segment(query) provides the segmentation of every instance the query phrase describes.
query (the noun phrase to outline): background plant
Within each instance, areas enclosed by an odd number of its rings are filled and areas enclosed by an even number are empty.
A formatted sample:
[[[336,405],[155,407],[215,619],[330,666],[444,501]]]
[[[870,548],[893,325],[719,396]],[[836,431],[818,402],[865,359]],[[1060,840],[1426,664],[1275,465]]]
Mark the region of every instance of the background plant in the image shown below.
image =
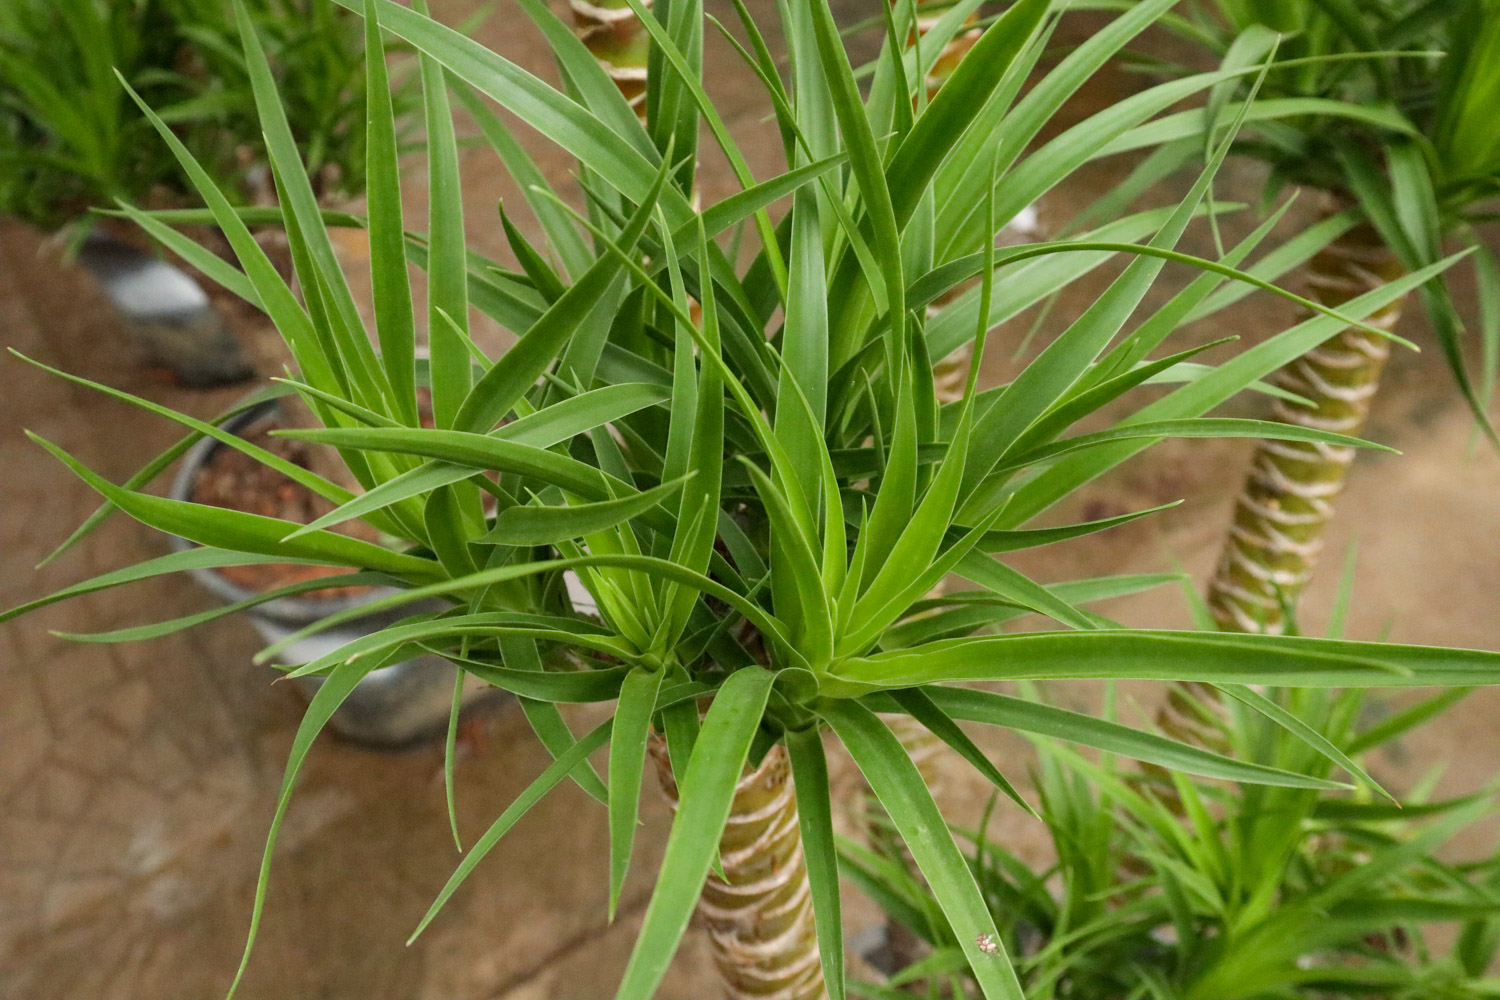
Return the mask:
[[[254,97],[228,6],[209,0],[13,0],[0,8],[0,212],[51,229],[119,200],[158,206],[199,202],[185,173],[114,78],[117,70],[162,116],[222,191],[241,204],[270,189]],[[293,136],[322,195],[359,195],[364,186],[365,132],[363,29],[357,17],[314,0],[253,0],[248,9],[266,41]],[[409,108],[404,91],[397,91],[398,118]]]
[[[1278,61],[1268,73],[1236,149],[1269,164],[1268,196],[1292,183],[1323,191],[1329,220],[1339,220],[1340,236],[1309,262],[1308,283],[1318,301],[1333,306],[1371,286],[1437,261],[1446,242],[1467,246],[1480,291],[1480,313],[1467,324],[1481,333],[1477,382],[1462,352],[1463,321],[1455,307],[1446,276],[1435,278],[1416,292],[1434,335],[1480,423],[1493,440],[1486,411],[1500,352],[1500,274],[1474,227],[1490,216],[1500,170],[1500,149],[1483,111],[1500,99],[1500,6],[1490,0],[1448,0],[1432,3],[1374,0],[1324,0],[1295,4],[1249,0],[1206,0],[1187,5],[1171,26],[1227,67],[1258,61],[1275,47]],[[1314,567],[1325,526],[1354,455],[1342,447],[1268,442],[1256,451],[1208,597],[1220,627],[1237,631],[1278,630]],[[1383,340],[1348,329],[1293,363],[1277,375],[1277,383],[1307,402],[1275,404],[1274,419],[1358,434],[1370,409],[1388,353]],[[1210,95],[1205,110],[1180,117],[1180,129],[1206,114],[1210,136],[1227,122],[1234,83]],[[1393,330],[1404,306],[1398,299],[1371,321]],[[1204,139],[1160,135],[1184,154]]]
[[[1137,766],[1111,753],[1085,754],[1052,740],[1031,739],[1038,754],[1032,776],[1054,856],[1046,866],[1030,866],[988,835],[993,799],[975,829],[955,830],[970,846],[968,859],[1032,998],[1123,997],[1243,1000],[1248,998],[1491,997],[1500,992],[1492,973],[1500,940],[1500,853],[1470,863],[1438,860],[1450,838],[1481,831],[1492,836],[1496,802],[1492,789],[1442,801],[1430,797],[1444,765],[1438,762],[1399,803],[1371,780],[1355,792],[1229,784],[1152,769],[1161,786],[1143,785]],[[1234,689],[1224,689],[1222,711],[1200,707],[1194,720],[1213,735],[1196,739],[1244,759],[1328,779],[1343,767],[1356,775],[1417,728],[1436,723],[1469,692],[1458,689],[1422,698],[1384,714],[1365,690],[1276,692],[1269,713]],[[882,984],[861,984],[859,991],[878,998],[936,989],[953,996],[973,995],[972,978],[941,914],[907,861],[844,842],[845,872],[925,946],[927,952]],[[1352,549],[1328,633],[1342,636],[1353,590]],[[1209,609],[1189,588],[1188,596],[1201,627],[1214,627]],[[1139,708],[1120,704],[1111,689],[1102,709],[1108,719]],[[1030,684],[1023,694],[1045,703],[1046,694]]]
[[[1500,917],[1500,870],[1493,857],[1474,863],[1447,863],[1434,856],[1451,837],[1495,814],[1490,793],[1436,801],[1414,793],[1402,807],[1370,795],[1336,796],[1304,789],[1228,786],[1177,776],[1168,805],[1159,795],[1143,794],[1131,765],[1107,754],[1095,760],[1053,743],[1039,741],[1035,783],[1057,861],[1034,869],[988,838],[984,826],[959,833],[972,844],[967,855],[1030,998],[1224,998],[1473,998],[1497,996],[1500,984],[1492,975]],[[855,991],[879,998],[935,989],[952,996],[978,995],[954,936],[911,869],[847,843],[844,870],[930,948],[920,959],[883,984],[860,985]],[[1367,728],[1353,725],[1366,698],[1354,692],[1295,692],[1277,700],[1286,711],[1358,761],[1452,705],[1452,695],[1437,695]],[[1328,765],[1294,737],[1236,706],[1227,713],[1225,743],[1245,758],[1327,776]]]
[[[268,261],[239,213],[164,121],[139,102],[195,183],[240,260],[236,270],[137,208],[128,214],[206,273],[271,315],[297,361],[298,375],[279,384],[306,399],[325,427],[286,433],[336,448],[362,490],[356,494],[210,425],[106,389],[257,458],[340,506],[310,526],[160,498],[143,491],[180,447],[118,486],[41,441],[108,502],[81,532],[115,509],[200,546],[83,582],[29,606],[181,569],[300,559],[352,571],[317,584],[383,582],[402,589],[358,614],[446,596],[449,611],[415,615],[294,670],[326,678],[298,731],[266,851],[250,936],[259,922],[275,837],[308,748],[336,706],[370,670],[426,649],[515,694],[555,761],[470,848],[421,927],[534,801],[567,777],[608,805],[611,907],[629,866],[649,735],[662,736],[661,767],[679,801],[661,868],[618,996],[653,994],[715,866],[748,918],[715,940],[740,993],[844,997],[838,883],[823,738],[830,730],[858,763],[924,875],[987,997],[1022,995],[981,892],[914,766],[876,712],[914,716],[1006,791],[1009,783],[954,722],[959,718],[1029,731],[1065,725],[1081,742],[1212,777],[1305,788],[1326,780],[1228,758],[1102,719],[947,683],[1024,678],[1134,678],[1304,687],[1479,684],[1500,681],[1500,654],[1310,639],[1125,629],[1079,607],[1097,588],[1042,588],[995,555],[1078,536],[1151,512],[1062,527],[1023,526],[1077,487],[1164,436],[1270,435],[1354,445],[1329,432],[1202,415],[1291,358],[1433,276],[1442,263],[1350,300],[1214,366],[1183,365],[1201,346],[1148,360],[1181,323],[1236,300],[1228,277],[1255,288],[1321,244],[1318,232],[1236,271],[1270,230],[1265,224],[1214,263],[1171,249],[1204,205],[1224,144],[1181,204],[1111,220],[1083,240],[996,250],[1000,223],[1117,140],[1129,145],[1177,102],[1247,71],[1225,70],[1155,87],[1026,152],[1057,109],[1101,64],[1172,5],[1142,3],[1082,44],[1021,96],[1056,18],[1047,0],[1022,0],[993,21],[930,103],[919,100],[926,65],[979,4],[958,3],[911,49],[911,6],[891,12],[885,48],[863,97],[826,2],[782,9],[790,67],[784,80],[753,17],[741,16],[742,49],[761,76],[786,148],[787,172],[755,180],[703,89],[701,4],[674,2],[664,20],[633,4],[655,47],[644,123],[588,49],[538,1],[522,0],[562,67],[562,90],[393,0],[364,0],[368,52],[386,29],[419,51],[428,147],[429,233],[404,231],[395,122],[384,63],[369,64],[368,220],[375,314],[372,344],[340,268],[322,214],[249,10],[235,8],[302,301]],[[1003,317],[1119,252],[1133,257],[1117,280],[1014,381],[940,407],[932,394],[932,364]],[[500,219],[521,270],[503,268],[466,247],[450,87],[524,189],[544,239]],[[586,212],[561,201],[483,98],[490,98],[578,159]],[[742,190],[698,212],[688,195],[704,127],[729,161]],[[426,268],[433,428],[418,427],[411,261]],[[1067,436],[1077,421],[1152,379],[1178,384],[1114,428]],[[306,588],[296,583],[228,608],[77,639],[140,641]],[[1138,324],[1131,317],[1168,261],[1195,266],[1202,276]],[[466,334],[471,304],[521,335],[513,349],[492,360]],[[1023,610],[1049,615],[1065,630],[1013,635],[973,634]],[[605,723],[575,738],[558,704],[614,703]],[[805,869],[764,886],[748,876],[789,843]],[[389,536],[384,547],[326,530],[357,516]],[[739,268],[719,241],[742,226],[760,246]],[[767,779],[774,808],[757,813],[742,778],[747,768]],[[982,280],[929,322],[922,306],[977,275]],[[950,570],[975,586],[930,604],[922,598]],[[579,614],[567,594],[568,571],[587,587],[599,616]],[[774,914],[794,928],[770,941],[755,936]],[[607,744],[610,762],[602,779],[586,762]]]

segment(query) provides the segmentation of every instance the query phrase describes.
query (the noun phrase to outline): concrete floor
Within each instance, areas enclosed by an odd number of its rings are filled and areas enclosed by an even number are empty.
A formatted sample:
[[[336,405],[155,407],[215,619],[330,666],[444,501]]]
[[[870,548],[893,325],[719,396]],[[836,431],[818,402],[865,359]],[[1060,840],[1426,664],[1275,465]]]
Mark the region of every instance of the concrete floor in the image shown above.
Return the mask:
[[[247,623],[229,618],[171,639],[113,647],[68,644],[49,633],[155,620],[212,606],[189,580],[159,580],[62,604],[0,630],[0,999],[196,998],[222,993],[234,971],[248,922],[260,849],[302,703],[295,691],[249,661],[259,644]],[[634,877],[615,926],[605,924],[606,840],[603,812],[569,786],[549,796],[476,873],[430,930],[410,949],[402,943],[456,862],[443,804],[440,749],[383,755],[324,739],[312,751],[282,833],[258,947],[241,995],[247,998],[541,998],[606,995],[624,964],[668,821],[664,805],[648,794]],[[1328,544],[1338,554],[1357,532],[1361,564],[1351,635],[1500,649],[1500,460],[1483,448],[1470,455],[1470,426],[1434,351],[1396,359],[1369,433],[1408,454],[1360,458]],[[173,426],[4,358],[0,366],[0,606],[6,607],[78,579],[166,551],[162,537],[117,517],[60,562],[36,574],[30,568],[94,508],[95,495],[20,435],[27,426],[118,482],[177,437]],[[1173,442],[1082,491],[1057,518],[1187,500],[1172,513],[1015,561],[1042,580],[1181,565],[1200,579],[1210,570],[1248,447],[1235,443]],[[188,392],[151,378],[87,278],[60,267],[35,233],[0,227],[0,340],[36,358],[206,418],[242,391]],[[458,771],[460,828],[471,842],[546,762],[518,713],[504,709],[468,727]],[[1499,696],[1484,691],[1382,763],[1379,775],[1399,787],[1439,760],[1450,762],[1445,790],[1473,789],[1491,778],[1500,747]],[[777,147],[760,120],[755,85],[716,52],[714,85],[759,177],[774,170]],[[470,227],[477,249],[499,255],[504,245],[491,216],[497,195],[515,195],[483,151],[466,151]],[[1292,314],[1260,296],[1184,337],[1207,340],[1238,332],[1250,340]],[[669,998],[714,995],[705,941],[691,933],[659,995]],[[1164,591],[1116,602],[1107,612],[1134,624],[1185,625],[1180,596]],[[1042,203],[1044,225],[1119,178],[1118,166],[1099,165]],[[478,35],[536,72],[548,72],[538,48],[497,13]],[[1024,856],[1040,856],[1041,831],[1014,809],[999,818],[998,832]],[[983,793],[969,773],[954,768],[947,803],[958,817],[971,812]],[[1306,595],[1309,632],[1321,626],[1336,582],[1330,568]],[[984,377],[1005,379],[1023,323],[999,337]],[[1132,84],[1115,75],[1087,94],[1076,114],[1097,108]],[[265,370],[274,370],[274,340],[250,324],[243,333]],[[1219,192],[1252,200],[1256,176],[1237,169]],[[1002,738],[990,744],[1015,773],[1024,767],[1020,742]],[[1102,287],[1103,274],[1064,298],[1058,318]],[[407,190],[416,226],[425,196],[417,174]],[[439,16],[454,22],[467,2],[434,3]],[[724,178],[706,170],[708,200],[723,195]],[[556,155],[544,161],[560,184],[569,165]],[[486,330],[486,345],[499,348],[504,335]],[[1419,322],[1401,331],[1421,340]]]

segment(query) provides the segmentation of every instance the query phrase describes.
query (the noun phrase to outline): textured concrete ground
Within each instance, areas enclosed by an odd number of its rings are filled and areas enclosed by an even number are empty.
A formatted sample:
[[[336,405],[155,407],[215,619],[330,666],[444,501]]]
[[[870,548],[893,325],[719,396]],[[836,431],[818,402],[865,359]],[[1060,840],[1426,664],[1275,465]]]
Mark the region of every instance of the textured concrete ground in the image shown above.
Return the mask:
[[[108,648],[61,641],[49,629],[95,630],[207,609],[213,601],[187,580],[160,580],[63,604],[0,630],[0,999],[201,998],[222,992],[233,972],[248,922],[261,846],[302,702],[296,692],[249,662],[259,642],[246,623],[230,618],[171,639]],[[602,812],[569,786],[557,790],[478,871],[425,936],[409,949],[402,943],[457,860],[445,817],[438,749],[382,755],[325,739],[313,749],[282,833],[258,948],[242,993],[246,998],[544,998],[606,995],[623,965],[648,887],[634,880],[613,928],[604,922],[606,840]],[[1370,433],[1408,454],[1360,458],[1329,545],[1334,554],[1357,532],[1361,565],[1352,635],[1500,648],[1494,596],[1500,592],[1500,460],[1482,449],[1469,457],[1470,428],[1434,352],[1397,358]],[[0,365],[0,603],[6,607],[66,583],[164,551],[162,538],[120,517],[40,574],[30,568],[94,508],[95,495],[20,435],[30,427],[118,482],[176,438],[171,425],[5,358]],[[1247,449],[1236,444],[1173,443],[1083,491],[1058,517],[1094,516],[1180,498],[1188,501],[1171,514],[1017,563],[1044,580],[1181,564],[1200,580],[1210,568]],[[186,392],[151,378],[86,277],[62,268],[33,233],[0,227],[0,341],[47,362],[206,418],[240,391]],[[458,772],[460,828],[471,842],[545,763],[518,714],[504,710],[468,728]],[[1446,788],[1472,788],[1491,777],[1500,737],[1493,720],[1500,698],[1481,692],[1431,732],[1409,740],[1381,771],[1399,786],[1438,761],[1451,761]],[[771,172],[775,158],[752,86],[721,52],[714,57],[731,127],[746,140],[758,176]],[[509,191],[486,153],[466,151],[470,226],[480,250],[501,253],[493,201]],[[694,932],[660,993],[668,998],[713,996],[705,942]],[[1189,336],[1256,335],[1288,310],[1257,298]],[[504,7],[479,34],[527,66],[545,73],[545,60]],[[1133,623],[1184,624],[1179,596],[1162,591],[1117,603],[1109,612]],[[1044,224],[1119,177],[1104,165],[1043,203]],[[648,794],[636,874],[649,871],[666,832],[666,808]],[[1014,809],[1000,817],[997,830],[1025,856],[1040,852],[1040,832]],[[971,813],[983,790],[955,768],[947,799],[956,816]],[[1329,570],[1308,593],[1307,618],[1317,628],[1328,610],[1337,572]],[[1022,325],[1000,337],[985,378],[1005,379]],[[274,370],[273,340],[247,328],[248,343],[266,370]],[[1117,77],[1092,93],[1080,113],[1117,95],[1130,81]],[[1255,176],[1233,173],[1220,192],[1251,199]],[[1024,765],[1018,741],[990,744],[1015,773]],[[417,173],[408,187],[415,225],[425,196]],[[546,168],[561,181],[569,165],[554,155]],[[468,4],[434,4],[451,21]],[[707,172],[710,199],[724,180]],[[1075,292],[1054,315],[1081,301]]]

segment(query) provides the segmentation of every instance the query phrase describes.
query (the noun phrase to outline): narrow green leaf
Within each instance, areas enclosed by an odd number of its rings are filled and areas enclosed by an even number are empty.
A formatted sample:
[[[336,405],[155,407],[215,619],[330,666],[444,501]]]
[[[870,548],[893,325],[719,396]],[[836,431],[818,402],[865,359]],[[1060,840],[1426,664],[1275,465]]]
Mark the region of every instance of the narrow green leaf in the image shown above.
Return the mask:
[[[615,713],[608,768],[609,848],[609,919],[613,922],[634,844],[648,735],[664,671],[637,667],[628,674],[621,688]]]
[[[845,971],[839,879],[839,861],[834,839],[829,776],[821,736],[817,727],[786,732],[786,742],[794,778],[801,835],[810,886],[824,982],[830,1000],[845,1000]]]
[[[52,443],[28,432],[28,436],[73,470],[76,475],[127,514],[149,526],[207,546],[319,563],[377,570],[402,578],[429,579],[437,573],[437,565],[430,560],[395,552],[369,542],[327,532],[314,532],[287,543],[282,539],[299,525],[284,520],[127,491],[103,479]]]
[[[1366,787],[1395,802],[1395,798],[1351,758],[1320,732],[1269,698],[1247,687],[1240,685],[1218,685],[1217,689],[1269,719],[1325,758],[1344,770]]]
[[[462,853],[463,847],[457,817],[455,780],[455,766],[458,732],[464,692],[466,675],[461,671],[455,671],[453,695],[444,743],[444,762],[443,767],[445,799],[451,832],[453,836],[456,850]]]
[[[248,966],[263,912],[271,864],[278,835],[299,773],[314,740],[356,686],[378,663],[373,658],[339,665],[318,689],[308,706],[294,738],[260,864],[246,945],[239,966],[227,992],[226,1000],[232,1000]]]
[[[1500,685],[1500,652],[1281,636],[1138,630],[1101,629],[1090,631],[1015,634],[935,642],[919,649],[852,658],[835,666],[825,680],[826,693],[842,692],[844,685],[859,693],[874,687],[904,687],[948,681],[1046,679],[1144,679],[1299,687],[1399,687]]]
[[[1383,745],[1417,727],[1442,716],[1452,707],[1474,692],[1471,688],[1459,687],[1433,695],[1372,725],[1358,734],[1348,745],[1347,750],[1350,754],[1359,754]]]
[[[893,822],[933,892],[968,960],[976,981],[987,1000],[1026,1000],[996,925],[970,869],[958,849],[921,776],[895,736],[867,709],[851,701],[825,701],[818,704],[818,712],[828,721],[853,758]]]
[[[1033,35],[1049,7],[1049,0],[1022,0],[1010,6],[988,29],[955,69],[897,149],[886,172],[896,222],[904,226],[948,154],[1000,84],[1002,78]]]
[[[1151,514],[1174,508],[1184,501],[1180,500],[1155,507],[1120,515],[1051,528],[988,531],[978,547],[982,552],[997,553],[1045,545],[1109,529]]]
[[[377,360],[327,232],[312,185],[298,151],[271,68],[261,44],[257,29],[242,0],[233,1],[245,62],[293,252],[294,262],[305,293],[314,287],[328,308],[326,332],[337,349],[328,359],[344,366],[356,394],[369,406],[390,397],[390,387]],[[299,244],[307,256],[305,261],[295,260]]]
[[[555,759],[567,751],[577,741],[555,704],[518,696],[518,701],[528,722],[538,739]],[[528,639],[502,637],[498,643],[503,663],[508,667],[540,673],[545,670],[535,641]],[[602,804],[607,804],[607,789],[591,765],[572,774],[573,779],[583,791]]]
[[[316,564],[315,560],[288,559],[278,555],[258,555],[210,547],[195,547],[151,559],[62,588],[47,595],[0,612],[0,624],[40,608],[79,596],[155,577],[194,570],[256,565],[277,562]]]
[[[70,641],[113,644],[159,638],[270,602],[328,588],[390,586],[391,578],[382,574],[354,572],[302,580],[270,590],[259,592],[250,597],[165,621],[138,626],[88,633],[78,633],[58,630],[52,634]],[[232,565],[243,564],[245,556],[241,555]],[[196,549],[188,552],[210,550]]]
[[[507,508],[500,513],[491,532],[478,540],[517,546],[540,546],[604,531],[622,524],[657,506],[680,490],[690,476],[685,476],[632,496],[615,500],[564,506],[548,506],[526,505]]]
[[[927,692],[932,701],[954,719],[1014,729],[1051,740],[1062,740],[1117,754],[1180,772],[1219,780],[1284,787],[1331,789],[1345,787],[1338,783],[1272,767],[1240,761],[1124,725],[1021,698],[965,688],[935,687]]]
[[[1042,818],[989,759],[926,692],[918,688],[910,688],[891,692],[891,696],[904,712],[960,755],[1010,799],[1035,818]]]
[[[373,305],[382,361],[391,390],[393,412],[410,426],[419,424],[415,386],[415,322],[407,264],[401,197],[396,127],[377,6],[370,0],[365,0],[366,103],[368,124],[366,137],[370,259]]]
[[[600,257],[480,380],[469,393],[454,421],[454,428],[467,431],[486,431],[503,418],[543,373],[587,316],[597,300],[614,281],[623,264],[618,257],[607,255]],[[668,174],[665,162],[652,187],[622,231],[619,242],[625,252],[630,252],[644,231],[660,196]]]
[[[423,52],[419,59],[425,110],[429,200],[428,328],[433,416],[438,428],[458,427],[458,416],[472,386],[472,367],[466,346],[441,316],[445,313],[463,332],[467,332],[469,311],[462,193],[459,176],[457,142],[450,105],[445,71],[437,60]],[[414,11],[427,15],[426,0],[415,0]],[[365,0],[366,6],[374,6],[374,0]]]
[[[511,580],[563,570],[596,567],[617,567],[654,575],[692,587],[731,606],[781,649],[798,667],[803,665],[779,621],[765,612],[759,605],[711,578],[662,559],[637,555],[587,555],[573,558],[534,561],[483,570],[464,578],[445,580],[403,591],[321,619],[274,643],[261,654],[261,659],[273,654],[289,644],[357,617],[370,615],[432,597],[445,596],[488,587]],[[612,649],[610,655],[623,655],[620,649]],[[379,641],[378,636],[356,641]],[[576,632],[579,622],[573,621],[571,626]]]
[[[750,746],[759,727],[775,677],[774,673],[753,666],[733,672],[723,683],[709,708],[679,791],[679,803],[654,889],[615,1000],[651,1000],[688,924],[713,861],[718,853],[720,839]]]
[[[209,175],[172,131],[120,75],[120,82],[166,142],[214,216],[255,290],[255,304],[265,311],[286,341],[302,373],[311,383],[330,390],[338,388],[331,365],[307,315],[262,248]]]
[[[888,333],[886,339],[886,364],[893,370],[903,351],[906,339],[905,281],[900,246],[900,223],[895,211],[883,164],[850,65],[827,0],[812,0],[809,7],[814,38],[844,145],[849,154],[851,170],[864,201],[888,298]]]

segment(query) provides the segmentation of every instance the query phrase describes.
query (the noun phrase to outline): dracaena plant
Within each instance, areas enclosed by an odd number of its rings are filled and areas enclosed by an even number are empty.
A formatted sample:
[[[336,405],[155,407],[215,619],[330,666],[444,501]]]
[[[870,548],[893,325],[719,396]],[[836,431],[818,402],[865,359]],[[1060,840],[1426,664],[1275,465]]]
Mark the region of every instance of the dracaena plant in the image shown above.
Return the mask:
[[[1484,430],[1495,440],[1484,409],[1492,393],[1500,325],[1500,273],[1475,232],[1474,224],[1490,217],[1500,175],[1500,156],[1489,111],[1500,96],[1500,5],[1490,0],[1314,0],[1300,4],[1267,0],[1200,0],[1184,8],[1176,29],[1229,67],[1258,60],[1276,48],[1278,64],[1268,73],[1237,149],[1270,164],[1270,191],[1287,184],[1306,185],[1326,195],[1328,222],[1339,235],[1310,262],[1308,281],[1317,300],[1332,306],[1396,275],[1426,266],[1441,257],[1445,241],[1469,247],[1480,293],[1481,315],[1468,319],[1482,333],[1479,379],[1470,377],[1461,350],[1462,321],[1443,277],[1428,282],[1416,292],[1437,341]],[[1354,455],[1349,449],[1268,441],[1256,451],[1208,597],[1220,627],[1238,631],[1279,630],[1315,565],[1325,526]],[[1389,351],[1384,340],[1347,329],[1281,371],[1276,381],[1303,401],[1276,403],[1275,419],[1358,434],[1368,413]],[[1183,152],[1202,141],[1201,122],[1223,121],[1234,84],[1227,84],[1177,124],[1187,130],[1195,114],[1201,125],[1199,138],[1160,136]],[[1382,328],[1395,328],[1407,295],[1370,318]]]
[[[1439,800],[1417,794],[1402,805],[1362,796],[1330,796],[1306,789],[1218,784],[1176,775],[1170,803],[1140,790],[1133,767],[1111,754],[1096,761],[1058,744],[1039,742],[1034,779],[1054,858],[1042,866],[1030,866],[988,835],[988,812],[977,829],[956,831],[1031,1000],[1135,996],[1155,1000],[1259,1000],[1265,998],[1424,1000],[1494,997],[1500,986],[1493,973],[1500,922],[1500,866],[1494,856],[1457,864],[1437,857],[1448,841],[1494,816],[1493,792]],[[844,872],[926,946],[920,957],[881,983],[860,984],[851,991],[883,1000],[915,993],[962,997],[980,995],[953,933],[919,877],[901,859],[843,842]],[[1453,705],[1453,693],[1438,694],[1365,729],[1357,726],[1364,692],[1283,692],[1278,706],[1340,752],[1358,760]],[[1332,774],[1330,761],[1261,715],[1235,710],[1223,721],[1226,744],[1247,757],[1310,774]]]
[[[992,800],[975,828],[955,829],[1031,1000],[1133,997],[1172,1000],[1483,998],[1500,992],[1493,970],[1500,937],[1500,854],[1458,863],[1441,859],[1449,840],[1488,828],[1497,810],[1494,788],[1441,801],[1429,795],[1443,765],[1420,777],[1400,804],[1361,770],[1420,726],[1437,724],[1468,692],[1454,689],[1423,698],[1379,718],[1367,691],[1277,691],[1271,711],[1235,690],[1223,712],[1199,711],[1198,724],[1215,732],[1212,741],[1237,757],[1311,776],[1359,775],[1365,787],[1353,793],[1229,783],[1161,771],[1166,788],[1143,789],[1138,768],[1115,752],[1087,756],[1055,740],[1031,738],[1038,755],[1031,775],[1052,849],[1045,864],[1028,864],[987,832],[996,805]],[[920,877],[900,854],[842,841],[844,872],[926,948],[882,983],[860,984],[858,992],[881,999],[925,992],[961,997],[978,995],[965,957]],[[1352,591],[1352,552],[1329,634],[1341,635]],[[1212,628],[1209,610],[1189,592],[1201,625]],[[1045,703],[1046,691],[1027,686],[1025,696]],[[1111,696],[1105,703],[1106,718],[1120,712]]]
[[[161,498],[143,491],[184,444],[118,486],[41,441],[107,500],[83,532],[114,508],[199,546],[84,582],[36,604],[181,569],[292,559],[350,569],[315,585],[378,581],[401,589],[361,613],[437,597],[450,602],[294,668],[325,677],[296,736],[266,850],[250,933],[259,923],[274,839],[309,747],[336,706],[370,670],[427,649],[515,695],[555,761],[470,847],[422,927],[536,799],[567,778],[607,805],[612,904],[629,866],[649,743],[677,809],[654,890],[617,996],[653,994],[702,895],[718,961],[734,996],[844,997],[843,951],[824,739],[830,731],[863,771],[936,895],[987,997],[1022,995],[982,895],[921,778],[877,711],[911,715],[1007,790],[1006,780],[954,720],[1045,732],[1063,717],[1080,739],[1172,768],[1256,783],[1322,787],[1327,779],[1224,757],[1102,720],[950,684],[1025,678],[1140,678],[1307,687],[1500,683],[1500,654],[1319,640],[1125,629],[1077,606],[1099,589],[1038,586],[996,555],[1090,533],[1138,515],[1060,527],[1025,526],[1073,490],[1161,437],[1276,434],[1295,440],[1354,444],[1327,431],[1202,416],[1293,357],[1427,280],[1441,264],[1351,299],[1213,367],[1183,364],[1196,348],[1151,357],[1182,322],[1218,309],[1285,268],[1307,242],[1236,271],[1271,227],[1262,226],[1214,263],[1171,249],[1203,203],[1225,143],[1180,205],[1114,218],[1085,239],[996,250],[993,237],[1004,220],[1115,141],[1131,142],[1179,100],[1247,71],[1224,70],[1146,90],[1027,152],[1039,129],[1094,70],[1172,5],[1158,0],[1128,10],[1020,94],[1057,20],[1050,0],[1022,0],[985,24],[982,35],[930,102],[919,89],[933,59],[979,4],[958,3],[914,45],[912,4],[892,9],[883,50],[863,96],[826,1],[787,4],[779,12],[789,69],[783,78],[757,20],[742,9],[738,44],[761,80],[787,155],[786,172],[756,180],[703,87],[704,9],[692,0],[632,7],[653,45],[644,122],[588,48],[538,0],[520,0],[558,57],[561,90],[415,9],[387,0],[348,1],[365,19],[369,52],[387,30],[419,52],[428,149],[430,232],[405,232],[386,68],[370,63],[369,218],[323,217],[290,133],[253,23],[236,8],[302,298],[281,280],[230,205],[157,115],[141,105],[193,178],[239,257],[239,270],[202,251],[157,217],[127,208],[148,230],[275,320],[298,364],[281,389],[304,397],[325,427],[287,433],[337,449],[359,487],[354,493],[199,420],[155,410],[271,465],[339,507],[310,526]],[[937,405],[931,363],[971,339],[979,355],[990,325],[1117,252],[1131,255],[1119,278],[1013,381]],[[455,92],[526,193],[543,239],[500,217],[520,269],[501,267],[468,249],[451,105]],[[484,98],[491,99],[579,160],[584,212],[557,197]],[[353,221],[369,226],[375,328],[365,330],[326,229]],[[724,154],[742,190],[698,211],[689,196],[702,131]],[[1151,379],[1183,383],[1105,431],[1070,434],[1078,421]],[[1138,325],[1130,318],[1167,262],[1197,266],[1201,276]],[[417,368],[409,262],[427,268],[429,362]],[[519,335],[499,358],[481,353],[467,333],[471,305]],[[1052,617],[1061,630],[1017,635],[980,634],[1020,609]],[[607,721],[576,737],[557,706],[585,701],[613,706]],[[88,638],[143,639],[205,620],[212,612]],[[384,546],[328,530],[356,517],[385,533]],[[981,280],[929,322],[922,306],[977,275]],[[950,571],[972,584],[932,604],[922,597]],[[417,371],[429,384],[435,428],[418,426]],[[734,257],[719,241],[743,229],[753,243]],[[590,593],[590,611],[573,604],[570,574]],[[312,590],[299,582],[252,600]],[[588,758],[608,746],[603,778]]]

